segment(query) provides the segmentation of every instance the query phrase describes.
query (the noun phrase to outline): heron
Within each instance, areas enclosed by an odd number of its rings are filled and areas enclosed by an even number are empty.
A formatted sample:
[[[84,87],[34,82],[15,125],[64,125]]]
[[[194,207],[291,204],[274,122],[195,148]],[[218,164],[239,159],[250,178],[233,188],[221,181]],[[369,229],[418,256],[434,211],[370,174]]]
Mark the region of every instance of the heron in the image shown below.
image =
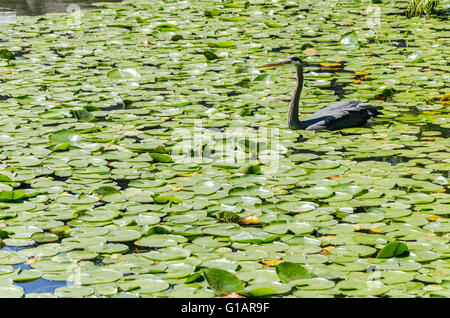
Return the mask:
[[[338,130],[346,128],[361,126],[365,125],[371,117],[375,117],[380,113],[379,111],[382,107],[366,103],[356,100],[350,100],[326,107],[321,109],[304,120],[299,120],[299,102],[304,80],[303,71],[304,65],[299,57],[295,56],[259,66],[264,68],[275,67],[290,64],[295,66],[297,71],[297,82],[290,103],[288,115],[288,125],[290,129],[297,130]]]

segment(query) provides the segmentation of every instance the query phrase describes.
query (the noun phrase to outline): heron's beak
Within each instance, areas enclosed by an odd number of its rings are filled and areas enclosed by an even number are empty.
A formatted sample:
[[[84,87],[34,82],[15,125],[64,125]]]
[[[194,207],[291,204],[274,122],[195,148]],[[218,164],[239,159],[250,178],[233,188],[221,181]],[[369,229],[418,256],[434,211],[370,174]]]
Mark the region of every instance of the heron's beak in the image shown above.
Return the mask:
[[[281,60],[266,64],[258,66],[264,68],[274,67],[278,67],[289,63],[292,62],[290,59],[285,59]]]

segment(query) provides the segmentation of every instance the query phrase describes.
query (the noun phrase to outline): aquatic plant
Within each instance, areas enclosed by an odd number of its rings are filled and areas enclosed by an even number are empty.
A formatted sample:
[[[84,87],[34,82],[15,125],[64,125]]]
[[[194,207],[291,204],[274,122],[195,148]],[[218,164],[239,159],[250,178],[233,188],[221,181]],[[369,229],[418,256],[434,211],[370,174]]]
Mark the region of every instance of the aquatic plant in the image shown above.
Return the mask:
[[[424,15],[428,16],[428,15],[432,14],[439,2],[438,0],[411,0],[411,1],[407,9],[406,14],[407,17],[416,17]]]

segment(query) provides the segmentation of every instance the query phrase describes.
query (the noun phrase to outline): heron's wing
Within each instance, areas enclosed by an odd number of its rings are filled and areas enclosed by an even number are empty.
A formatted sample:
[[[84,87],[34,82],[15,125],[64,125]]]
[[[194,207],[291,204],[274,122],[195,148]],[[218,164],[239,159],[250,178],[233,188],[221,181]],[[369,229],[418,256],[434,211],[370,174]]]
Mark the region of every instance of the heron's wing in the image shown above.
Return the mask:
[[[356,100],[350,100],[323,108],[312,115],[307,119],[317,118],[330,115],[334,117],[339,118],[347,115],[351,112],[366,112],[371,113],[371,116],[376,116],[379,112],[377,111],[382,109],[382,107],[366,103]]]
[[[310,130],[315,130],[319,129],[334,130],[357,126],[365,124],[369,118],[378,115],[381,108],[382,107],[366,103],[355,100],[352,100],[330,106],[322,109],[310,116],[305,122],[310,122],[311,124],[305,129]]]

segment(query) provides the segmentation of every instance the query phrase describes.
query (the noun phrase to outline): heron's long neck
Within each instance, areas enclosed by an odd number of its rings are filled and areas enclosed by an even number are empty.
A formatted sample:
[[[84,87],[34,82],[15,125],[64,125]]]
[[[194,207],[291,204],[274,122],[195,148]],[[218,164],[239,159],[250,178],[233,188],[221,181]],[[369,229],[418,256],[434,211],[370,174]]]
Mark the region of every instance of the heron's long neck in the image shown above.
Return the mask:
[[[297,81],[295,89],[293,93],[292,98],[290,104],[288,116],[288,124],[289,128],[294,129],[303,129],[301,122],[299,119],[299,102],[302,89],[303,85],[303,66],[298,64],[297,69]]]

